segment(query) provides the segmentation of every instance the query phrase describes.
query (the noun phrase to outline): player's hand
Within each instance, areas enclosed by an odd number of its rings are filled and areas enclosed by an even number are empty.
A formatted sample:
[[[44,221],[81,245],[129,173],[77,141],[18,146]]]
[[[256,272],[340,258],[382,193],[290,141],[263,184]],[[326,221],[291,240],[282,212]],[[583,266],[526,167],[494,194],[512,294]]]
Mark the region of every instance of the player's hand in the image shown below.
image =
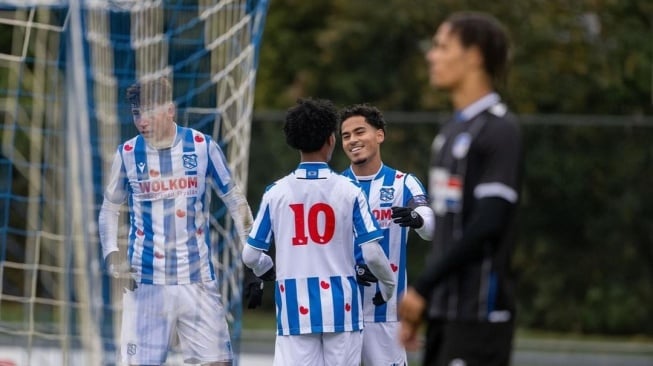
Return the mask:
[[[356,264],[355,266],[356,276],[356,280],[358,284],[365,286],[369,286],[373,283],[377,283],[378,279],[373,275],[366,264]]]
[[[418,344],[417,336],[422,317],[426,309],[427,301],[414,288],[410,287],[405,291],[399,303],[398,310],[398,315],[401,322],[400,341],[405,347],[413,349]]]
[[[245,279],[243,295],[244,299],[248,299],[247,306],[248,309],[254,309],[261,305],[262,303],[264,284],[263,280],[255,276],[251,270],[246,270],[245,275]]]
[[[379,306],[384,304],[388,301],[387,300],[383,298],[383,296],[380,291],[377,291],[372,301],[375,306]]]
[[[115,251],[106,256],[105,262],[106,270],[108,274],[112,277],[117,280],[128,280],[124,285],[124,290],[134,291],[138,287],[135,281],[132,276],[132,274],[134,271],[127,262],[120,260],[118,251]]]
[[[275,281],[276,279],[276,275],[275,268],[273,267],[258,278],[262,279],[260,280],[267,281]]]
[[[396,207],[391,207],[392,213],[391,217],[394,223],[398,224],[402,227],[410,227],[415,229],[419,228],[423,226],[424,222],[423,218],[414,210],[408,207],[398,207],[394,206]]]

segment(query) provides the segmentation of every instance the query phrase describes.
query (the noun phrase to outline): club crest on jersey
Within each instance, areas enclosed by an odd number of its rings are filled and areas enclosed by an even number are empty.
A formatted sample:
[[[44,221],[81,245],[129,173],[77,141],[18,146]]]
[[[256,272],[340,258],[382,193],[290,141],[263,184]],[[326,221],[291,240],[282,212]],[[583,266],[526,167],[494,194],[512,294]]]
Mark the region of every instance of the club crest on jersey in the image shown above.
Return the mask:
[[[392,201],[394,198],[394,193],[395,189],[392,187],[382,187],[380,190],[380,200],[383,201]]]
[[[438,134],[434,139],[432,143],[432,151],[436,153],[439,153],[440,150],[444,144],[446,140],[446,137],[440,134]]]
[[[197,167],[197,155],[195,154],[184,154],[182,158],[183,158],[183,164],[184,168],[189,169],[193,169]]]
[[[464,132],[455,137],[452,147],[452,154],[455,158],[460,159],[464,158],[467,154],[471,144],[472,138],[470,134],[466,132]]]

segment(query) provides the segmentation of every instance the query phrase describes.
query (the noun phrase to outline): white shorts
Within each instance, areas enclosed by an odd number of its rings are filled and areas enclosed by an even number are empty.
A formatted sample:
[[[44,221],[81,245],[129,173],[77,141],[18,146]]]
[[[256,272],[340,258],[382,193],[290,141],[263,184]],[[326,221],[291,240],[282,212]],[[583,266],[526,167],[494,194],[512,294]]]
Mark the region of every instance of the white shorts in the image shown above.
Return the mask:
[[[186,363],[205,363],[221,361],[228,361],[233,359],[228,327],[223,307],[221,303],[216,281],[182,285],[157,285],[139,284],[135,291],[126,291],[123,297],[123,310],[121,332],[121,349],[122,361],[131,365],[159,365],[165,362],[171,341],[177,336]]]
[[[348,332],[326,333],[277,336],[275,345],[274,366],[356,366],[360,365],[362,338],[362,331],[352,331]]]
[[[393,366],[400,365],[402,366],[407,364],[407,356],[405,348],[399,343],[400,322],[386,322],[382,323],[366,322],[364,328],[363,335],[362,360],[364,366]]]

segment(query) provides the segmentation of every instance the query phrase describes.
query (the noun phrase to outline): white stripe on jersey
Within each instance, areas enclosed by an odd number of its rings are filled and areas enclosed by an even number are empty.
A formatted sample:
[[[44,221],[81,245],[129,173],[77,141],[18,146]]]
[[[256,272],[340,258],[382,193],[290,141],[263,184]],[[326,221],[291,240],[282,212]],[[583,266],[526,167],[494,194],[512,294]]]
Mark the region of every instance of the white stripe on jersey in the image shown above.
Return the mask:
[[[121,203],[128,198],[131,221],[129,240],[129,252],[130,264],[136,271],[137,280],[144,283],[161,284],[184,284],[213,280],[214,276],[210,255],[209,226],[206,192],[206,183],[211,179],[221,195],[233,187],[225,159],[217,144],[207,136],[197,131],[177,126],[175,141],[171,148],[158,150],[149,146],[141,136],[134,137],[120,146],[114,159],[119,159],[122,164],[114,164],[104,198],[114,203]]]
[[[376,306],[371,302],[379,286],[360,286],[363,296],[363,306],[365,321],[375,322],[398,321],[397,308],[398,300],[405,289],[407,285],[406,258],[406,250],[408,234],[408,228],[404,228],[392,222],[391,215],[391,206],[406,206],[413,197],[426,195],[425,189],[419,180],[411,174],[407,174],[384,165],[383,164],[378,173],[372,177],[356,177],[350,167],[342,174],[357,180],[368,196],[369,206],[383,230],[384,237],[380,243],[391,264],[397,283],[394,296],[385,305]],[[357,259],[359,263],[363,262],[362,253],[357,253]]]
[[[264,194],[247,243],[257,249],[268,250],[274,240],[277,284],[276,293],[278,334],[299,334],[353,330],[361,326],[360,296],[354,278],[354,247],[363,243],[380,239],[382,234],[369,208],[365,195],[353,181],[332,171],[326,163],[301,163],[296,171],[272,184]]]

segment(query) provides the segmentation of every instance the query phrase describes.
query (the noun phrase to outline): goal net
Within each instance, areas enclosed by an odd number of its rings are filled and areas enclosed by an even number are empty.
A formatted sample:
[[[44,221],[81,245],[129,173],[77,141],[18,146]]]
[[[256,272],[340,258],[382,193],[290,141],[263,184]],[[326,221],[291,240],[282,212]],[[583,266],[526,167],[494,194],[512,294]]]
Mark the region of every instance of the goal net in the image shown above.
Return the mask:
[[[258,50],[269,0],[0,0],[0,365],[96,365],[116,363],[122,289],[102,272],[102,258],[97,227],[97,216],[113,154],[119,143],[137,134],[124,91],[136,81],[165,76],[172,82],[178,123],[211,135],[222,146],[237,184],[246,192],[252,110]],[[240,333],[242,265],[240,259],[240,243],[223,204],[214,197],[210,203],[212,248],[236,352]],[[119,243],[127,246],[127,212],[123,212]]]

